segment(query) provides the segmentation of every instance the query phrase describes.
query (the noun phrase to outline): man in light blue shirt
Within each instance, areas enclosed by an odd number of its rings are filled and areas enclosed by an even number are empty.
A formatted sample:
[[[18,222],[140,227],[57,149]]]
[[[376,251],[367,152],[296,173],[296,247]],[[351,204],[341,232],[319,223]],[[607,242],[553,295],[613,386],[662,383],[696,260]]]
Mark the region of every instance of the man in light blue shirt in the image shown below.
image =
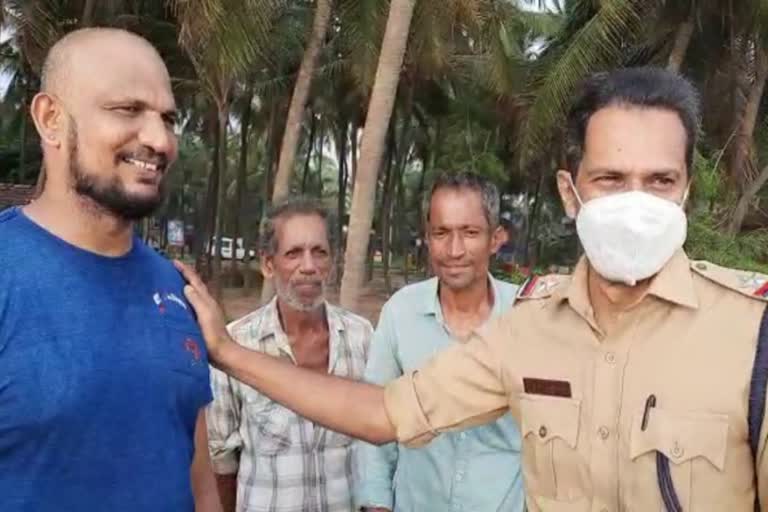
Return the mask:
[[[511,306],[518,287],[495,279],[489,275],[489,261],[505,240],[505,233],[499,225],[499,195],[494,185],[481,177],[468,173],[442,174],[432,186],[429,201],[425,206],[425,223],[430,262],[437,277],[402,288],[384,305],[373,340],[365,374],[365,380],[381,385],[420,367],[434,355],[451,344],[463,342],[476,330]],[[461,432],[443,434],[424,448],[412,449],[393,443],[379,447],[360,442],[356,454],[359,478],[355,485],[356,504],[366,512],[428,512],[432,511],[497,512],[521,512],[524,507],[523,485],[520,466],[520,432],[508,413],[494,423]]]

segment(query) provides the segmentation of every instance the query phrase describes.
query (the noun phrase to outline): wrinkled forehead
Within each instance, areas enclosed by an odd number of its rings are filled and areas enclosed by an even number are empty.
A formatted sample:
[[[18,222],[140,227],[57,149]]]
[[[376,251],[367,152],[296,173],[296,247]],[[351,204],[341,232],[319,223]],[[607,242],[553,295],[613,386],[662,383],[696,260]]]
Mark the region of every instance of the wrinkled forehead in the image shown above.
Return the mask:
[[[175,105],[168,71],[158,54],[148,45],[127,43],[122,41],[112,42],[100,46],[84,48],[71,52],[60,92],[77,107],[90,107],[112,102],[140,102],[152,109],[163,112],[175,109]]]
[[[319,214],[312,214],[297,213],[279,217],[275,223],[275,231],[277,246],[281,251],[289,250],[292,248],[310,248],[319,246],[328,247],[329,243],[326,221]]]

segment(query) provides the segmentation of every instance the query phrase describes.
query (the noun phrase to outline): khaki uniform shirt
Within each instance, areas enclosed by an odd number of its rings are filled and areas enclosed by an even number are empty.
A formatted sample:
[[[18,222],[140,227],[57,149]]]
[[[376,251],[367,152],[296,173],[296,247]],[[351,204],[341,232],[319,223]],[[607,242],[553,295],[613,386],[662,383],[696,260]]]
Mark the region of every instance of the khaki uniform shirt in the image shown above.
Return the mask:
[[[669,458],[674,485],[684,511],[752,511],[755,495],[755,468],[748,441],[748,394],[760,322],[766,304],[759,293],[767,288],[763,277],[702,262],[691,263],[681,250],[658,274],[640,303],[621,317],[612,335],[605,335],[598,326],[588,297],[586,261],[580,261],[572,277],[550,276],[528,286],[514,307],[470,342],[449,348],[421,369],[392,382],[386,389],[386,408],[400,441],[414,447],[425,443],[441,432],[461,429],[491,420],[509,410],[520,425],[523,439],[523,472],[530,511],[617,511],[662,512],[664,508],[657,481],[656,450]],[[762,430],[756,475],[764,502],[768,501],[768,465],[764,456],[766,428]],[[653,393],[657,405],[649,410],[646,428],[641,427],[646,401]]]

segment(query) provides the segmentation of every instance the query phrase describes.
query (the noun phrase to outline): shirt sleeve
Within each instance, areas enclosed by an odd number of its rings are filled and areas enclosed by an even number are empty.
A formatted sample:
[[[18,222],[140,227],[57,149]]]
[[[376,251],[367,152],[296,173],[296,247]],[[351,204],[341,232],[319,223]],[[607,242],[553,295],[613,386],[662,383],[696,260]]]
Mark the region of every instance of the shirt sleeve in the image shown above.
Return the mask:
[[[393,511],[393,478],[397,464],[398,452],[396,443],[390,443],[379,447],[358,440],[355,452],[359,474],[354,486],[355,501],[358,507],[382,507]],[[392,321],[392,312],[386,306],[382,311],[379,323],[373,337],[364,377],[367,382],[383,385],[403,374],[402,370],[396,354],[396,335]]]
[[[215,368],[211,368],[211,384],[213,391],[213,401],[208,407],[206,412],[209,446],[213,470],[217,474],[234,474],[238,472],[239,464],[239,455],[244,442],[240,434],[241,412],[241,401],[234,389],[230,377]]]
[[[398,441],[410,447],[422,446],[442,432],[464,429],[491,422],[508,411],[508,399],[503,380],[500,352],[498,348],[501,342],[508,343],[511,332],[506,328],[503,316],[496,319],[485,329],[463,344],[458,343],[441,352],[425,366],[390,383],[385,390],[385,402],[387,413],[396,430]]]

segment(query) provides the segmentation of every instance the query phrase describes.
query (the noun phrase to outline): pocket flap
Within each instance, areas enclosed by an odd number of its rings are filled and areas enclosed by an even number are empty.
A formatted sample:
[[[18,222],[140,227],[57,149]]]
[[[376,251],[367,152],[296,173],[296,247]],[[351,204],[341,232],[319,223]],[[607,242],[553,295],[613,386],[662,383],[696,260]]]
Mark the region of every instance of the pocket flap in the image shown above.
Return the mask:
[[[521,394],[520,399],[522,436],[526,437],[530,435],[536,438],[539,442],[546,443],[555,438],[559,438],[575,449],[578,435],[579,425],[580,400],[540,395]]]
[[[631,432],[630,455],[632,460],[649,452],[658,451],[666,455],[673,464],[681,464],[697,457],[704,457],[721,472],[724,468],[729,424],[727,415],[722,414],[672,411],[661,408],[651,408],[645,432],[641,430],[643,411],[634,414]]]

